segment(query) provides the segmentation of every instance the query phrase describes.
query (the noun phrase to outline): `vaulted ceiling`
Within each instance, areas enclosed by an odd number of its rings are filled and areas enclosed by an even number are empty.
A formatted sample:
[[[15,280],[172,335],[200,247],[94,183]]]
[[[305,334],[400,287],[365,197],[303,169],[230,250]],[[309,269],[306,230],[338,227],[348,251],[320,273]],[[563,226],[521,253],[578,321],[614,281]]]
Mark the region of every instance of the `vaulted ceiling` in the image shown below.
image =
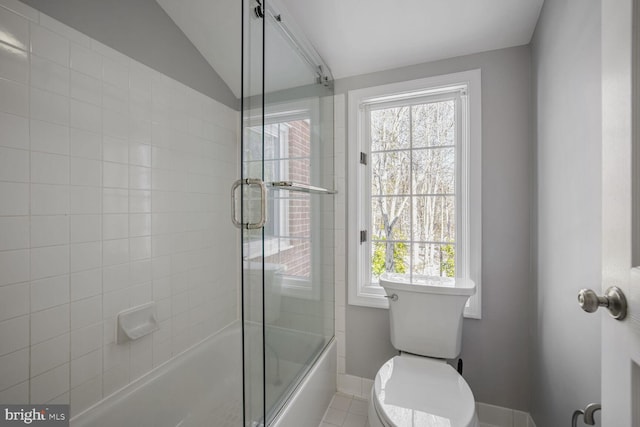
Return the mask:
[[[292,18],[331,69],[335,79],[490,50],[526,44],[530,42],[544,0],[268,0],[285,14],[285,22]],[[240,29],[240,6],[238,0],[156,0],[164,9],[234,92],[238,97],[241,80],[239,71],[241,38]],[[290,60],[277,57],[288,50],[285,40],[274,36],[267,46],[273,64],[288,64],[275,72],[283,81],[273,83],[275,88],[285,87],[295,74]]]

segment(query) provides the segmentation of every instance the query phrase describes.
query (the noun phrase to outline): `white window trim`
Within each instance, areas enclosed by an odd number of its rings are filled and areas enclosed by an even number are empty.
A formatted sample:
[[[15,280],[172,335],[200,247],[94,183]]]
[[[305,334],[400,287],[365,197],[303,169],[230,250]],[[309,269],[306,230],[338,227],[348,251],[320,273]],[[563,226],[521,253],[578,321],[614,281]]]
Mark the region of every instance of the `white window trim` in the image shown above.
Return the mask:
[[[359,239],[360,222],[363,217],[363,209],[370,204],[369,200],[364,201],[360,190],[365,183],[365,168],[360,166],[360,152],[369,152],[369,147],[363,147],[365,140],[364,121],[361,112],[361,106],[365,103],[439,94],[457,86],[466,87],[466,100],[469,106],[463,109],[461,118],[463,123],[468,120],[470,126],[463,126],[462,143],[458,155],[462,165],[469,163],[469,168],[462,168],[462,175],[460,185],[467,188],[458,187],[459,195],[468,194],[468,200],[456,199],[463,211],[460,216],[465,218],[457,227],[457,242],[466,242],[467,251],[456,250],[456,259],[460,256],[465,257],[466,272],[456,271],[458,277],[468,277],[476,283],[476,293],[469,301],[464,313],[465,317],[481,319],[481,241],[482,237],[481,204],[481,70],[476,69],[457,73],[348,91],[348,145],[347,149],[348,175],[348,213],[347,226],[350,231],[348,237],[348,259],[359,261],[348,271],[348,303],[352,305],[383,308],[388,308],[389,304],[382,287],[368,284],[368,278],[364,280],[362,270],[359,266],[361,246]]]

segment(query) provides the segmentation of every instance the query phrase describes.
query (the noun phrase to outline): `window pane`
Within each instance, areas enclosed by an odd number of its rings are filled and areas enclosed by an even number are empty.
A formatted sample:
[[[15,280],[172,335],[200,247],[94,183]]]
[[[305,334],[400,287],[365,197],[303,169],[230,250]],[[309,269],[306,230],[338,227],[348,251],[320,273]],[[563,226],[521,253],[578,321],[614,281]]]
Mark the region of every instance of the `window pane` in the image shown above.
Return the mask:
[[[370,111],[371,151],[391,150],[409,148],[410,144],[410,120],[409,107],[397,107]]]
[[[413,269],[412,273],[416,274],[432,276],[438,276],[455,277],[455,244],[442,245],[422,243],[414,243],[412,252],[413,262]]]
[[[404,151],[399,151],[376,153],[371,153],[371,195],[397,195],[410,193],[410,160],[411,152],[408,150]]]
[[[243,156],[245,161],[253,161],[262,159],[262,133],[259,128],[246,128],[244,135],[245,140],[243,144]]]
[[[281,157],[280,148],[280,128],[279,124],[271,124],[269,125],[265,125],[264,130],[264,159],[273,159]]]
[[[455,194],[455,148],[436,148],[434,149],[425,149],[413,150],[413,160],[412,164],[413,174],[413,194]]]
[[[453,100],[416,105],[412,107],[413,131],[413,147],[420,147],[450,145],[455,145],[455,100]]]
[[[409,273],[410,263],[410,243],[406,242],[400,242],[372,241],[371,246],[371,275],[372,283],[378,283],[379,276],[385,272],[404,273]]]
[[[423,197],[416,197],[414,201],[413,220],[413,235],[412,240],[417,241],[444,242],[455,242],[455,196],[425,196]]]
[[[409,197],[373,197],[372,200],[371,210],[372,214],[371,220],[372,240],[409,240],[411,234],[410,223],[411,201]]]

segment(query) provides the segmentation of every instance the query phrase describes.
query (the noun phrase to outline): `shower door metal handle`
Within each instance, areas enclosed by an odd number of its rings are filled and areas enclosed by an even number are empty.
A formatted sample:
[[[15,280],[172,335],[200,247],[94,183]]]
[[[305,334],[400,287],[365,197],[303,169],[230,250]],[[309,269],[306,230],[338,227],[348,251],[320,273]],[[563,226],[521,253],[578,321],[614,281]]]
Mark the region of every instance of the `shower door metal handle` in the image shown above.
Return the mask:
[[[263,227],[267,220],[267,188],[265,183],[261,179],[255,178],[248,178],[246,179],[239,179],[234,182],[231,188],[231,216],[233,224],[238,228],[251,229],[258,229]],[[237,220],[236,213],[236,190],[243,185],[252,186],[252,185],[260,187],[260,217],[258,222],[253,223],[249,222],[245,223]]]

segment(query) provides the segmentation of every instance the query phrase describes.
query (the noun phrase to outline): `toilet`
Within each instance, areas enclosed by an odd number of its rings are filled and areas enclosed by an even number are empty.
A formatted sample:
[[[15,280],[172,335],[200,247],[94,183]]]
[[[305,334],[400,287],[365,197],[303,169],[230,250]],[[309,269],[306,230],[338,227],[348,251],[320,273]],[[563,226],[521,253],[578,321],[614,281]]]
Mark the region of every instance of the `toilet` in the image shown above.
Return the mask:
[[[475,285],[471,280],[401,274],[385,273],[380,278],[380,284],[385,290],[389,303],[391,338],[392,345],[401,353],[383,364],[376,375],[369,405],[368,414],[370,427],[479,427],[473,393],[464,379],[446,360],[455,359],[460,353],[464,307],[469,297],[475,293]]]

